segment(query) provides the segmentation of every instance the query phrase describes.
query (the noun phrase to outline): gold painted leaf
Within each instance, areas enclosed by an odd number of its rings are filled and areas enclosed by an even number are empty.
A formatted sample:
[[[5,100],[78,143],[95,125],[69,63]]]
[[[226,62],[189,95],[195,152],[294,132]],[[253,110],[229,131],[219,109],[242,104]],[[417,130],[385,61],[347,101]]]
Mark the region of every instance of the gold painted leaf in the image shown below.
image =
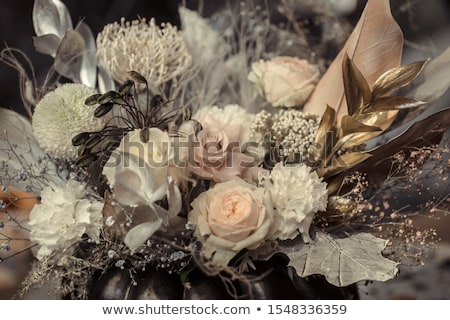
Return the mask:
[[[391,110],[387,111],[380,111],[362,114],[354,117],[359,121],[365,125],[379,127],[383,131],[387,130],[391,126],[398,114],[400,110]]]
[[[342,138],[338,140],[335,148],[350,148],[361,144],[377,136],[383,132],[383,130],[376,126],[367,125],[357,120],[350,116],[346,115],[342,118],[342,125],[341,123],[342,133]]]
[[[420,61],[408,64],[393,68],[387,71],[383,74],[376,80],[374,85],[372,89],[372,95],[373,99],[383,96],[394,90],[398,89],[407,85],[415,79],[420,73],[428,60]]]
[[[419,101],[412,99],[405,98],[403,97],[393,96],[391,97],[382,97],[375,100],[371,102],[365,110],[366,113],[369,113],[379,111],[386,111],[390,110],[414,108],[427,104],[427,102]]]
[[[348,115],[346,115],[342,117],[341,122],[342,136],[344,137],[351,134],[359,132],[375,132],[382,131],[381,128],[375,126],[367,125],[357,120],[353,117]]]
[[[316,136],[315,141],[314,156],[314,160],[317,161],[324,155],[322,154],[328,154],[333,146],[333,139],[330,138],[330,133],[333,134],[336,130],[336,111],[328,106],[321,120]]]
[[[335,59],[319,82],[315,90],[307,102],[304,107],[304,112],[309,112],[317,114],[323,114],[328,104],[337,111],[338,122],[343,115],[347,114],[347,109],[346,102],[344,98],[344,87],[342,77],[342,61],[346,52],[363,75],[371,88],[379,76],[388,70],[400,65],[403,45],[403,36],[401,30],[391,15],[389,0],[368,0],[368,1],[359,21],[346,43],[344,47]]]
[[[351,115],[355,114],[359,109],[362,103],[369,103],[371,99],[371,92],[366,80],[365,81],[364,77],[354,64],[349,58],[347,53],[345,53],[342,66],[343,78],[344,90],[347,104],[348,114]]]

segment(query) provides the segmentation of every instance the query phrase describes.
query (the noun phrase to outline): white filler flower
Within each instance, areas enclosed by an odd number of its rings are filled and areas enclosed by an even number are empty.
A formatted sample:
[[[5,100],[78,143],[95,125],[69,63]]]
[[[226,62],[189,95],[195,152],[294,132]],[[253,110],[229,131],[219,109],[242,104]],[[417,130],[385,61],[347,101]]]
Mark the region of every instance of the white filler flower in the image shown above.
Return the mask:
[[[316,212],[326,209],[328,197],[326,183],[322,182],[316,172],[312,171],[310,167],[302,164],[293,166],[285,166],[278,162],[269,175],[264,178],[263,185],[271,194],[275,210],[274,220],[272,226],[272,238],[282,240],[293,239],[301,233],[305,242],[309,242],[309,228]]]
[[[40,247],[37,253],[37,258],[40,260],[50,255],[56,250],[67,249],[80,240],[84,233],[93,239],[97,239],[101,228],[103,203],[99,201],[87,199],[85,185],[75,180],[70,180],[64,185],[56,185],[45,187],[41,194],[41,203],[34,206],[30,214],[30,220],[29,224],[31,228],[30,240],[38,243]],[[71,250],[67,252],[70,254]]]
[[[94,111],[98,105],[86,106],[85,103],[86,98],[97,92],[94,89],[81,84],[68,83],[63,85],[48,93],[42,98],[36,106],[33,116],[32,122],[33,132],[40,147],[51,156],[58,158],[62,158],[72,160],[76,158],[77,154],[77,148],[72,145],[72,138],[79,133],[87,131],[96,131],[102,129],[105,121],[103,118],[94,118]]]

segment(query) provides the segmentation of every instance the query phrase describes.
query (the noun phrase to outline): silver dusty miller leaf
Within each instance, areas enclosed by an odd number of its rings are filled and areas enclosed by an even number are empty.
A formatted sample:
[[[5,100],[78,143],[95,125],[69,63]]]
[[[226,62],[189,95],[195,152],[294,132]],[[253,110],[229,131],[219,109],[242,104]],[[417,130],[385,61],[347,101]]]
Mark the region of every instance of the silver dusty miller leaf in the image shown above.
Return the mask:
[[[307,244],[295,251],[285,252],[290,259],[290,265],[294,267],[299,275],[303,277],[315,274],[319,274],[324,275],[331,284],[341,287],[350,285],[359,281],[364,280],[385,281],[394,278],[398,271],[397,266],[399,264],[386,258],[380,254],[386,245],[386,240],[381,239],[367,233],[362,233],[341,239],[334,239],[329,235],[322,233],[318,233],[314,242]]]

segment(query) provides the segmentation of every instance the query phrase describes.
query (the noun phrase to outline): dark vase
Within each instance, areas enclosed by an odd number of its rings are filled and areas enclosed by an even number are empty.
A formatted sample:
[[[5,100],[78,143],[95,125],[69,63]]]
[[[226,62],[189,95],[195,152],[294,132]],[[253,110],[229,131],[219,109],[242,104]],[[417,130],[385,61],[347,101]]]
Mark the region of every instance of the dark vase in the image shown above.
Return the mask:
[[[119,300],[132,299],[143,300],[152,299],[173,300],[171,299],[201,300],[247,299],[263,300],[299,300],[306,299],[311,300],[319,299],[334,300],[359,299],[357,285],[340,288],[328,283],[323,276],[312,276],[304,278],[298,277],[293,269],[286,266],[282,259],[272,259],[268,261],[255,261],[255,270],[244,273],[242,279],[224,282],[217,276],[208,276],[197,269],[189,273],[188,281],[183,284],[178,274],[170,274],[166,271],[149,270],[137,273],[132,280],[129,271],[118,269],[113,269],[96,276],[91,289],[89,299],[115,299]]]

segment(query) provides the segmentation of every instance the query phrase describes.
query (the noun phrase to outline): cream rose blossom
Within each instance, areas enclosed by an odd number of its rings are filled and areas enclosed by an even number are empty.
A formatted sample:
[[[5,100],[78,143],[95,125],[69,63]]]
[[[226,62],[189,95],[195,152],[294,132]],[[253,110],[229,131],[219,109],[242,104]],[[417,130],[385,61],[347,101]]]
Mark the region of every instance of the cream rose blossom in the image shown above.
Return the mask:
[[[168,171],[169,165],[172,160],[172,153],[171,146],[168,134],[156,128],[150,128],[148,142],[142,142],[141,137],[141,129],[137,129],[127,134],[122,140],[119,147],[114,151],[105,165],[103,171],[114,191],[114,197],[122,204],[130,206],[149,205],[162,198],[166,195],[168,188]]]
[[[162,131],[157,128],[148,128],[148,141],[142,141],[143,133],[141,129],[136,129],[125,136],[118,147],[111,155],[103,170],[113,190],[113,198],[122,205],[132,207],[135,212],[146,212],[139,217],[135,214],[131,219],[133,220],[132,227],[125,235],[124,242],[131,250],[135,250],[157,231],[168,226],[171,219],[177,216],[181,208],[181,196],[177,184],[169,174],[169,169],[173,163],[174,152],[172,143],[167,132]],[[169,203],[168,210],[159,206],[154,202],[161,200],[166,197]]]
[[[203,249],[206,257],[211,258],[217,265],[224,266],[242,249],[257,249],[266,239],[272,222],[273,212],[270,194],[263,189],[247,183],[242,180],[233,180],[217,184],[212,188],[202,194],[192,202],[192,208],[187,219],[196,226],[195,235],[203,244]]]
[[[282,56],[266,61],[261,60],[252,64],[252,69],[247,78],[256,84],[258,92],[270,103],[274,106],[291,107],[302,105],[308,99],[315,87],[319,79],[319,71],[317,67],[309,63],[305,60],[301,60],[293,57]]]

